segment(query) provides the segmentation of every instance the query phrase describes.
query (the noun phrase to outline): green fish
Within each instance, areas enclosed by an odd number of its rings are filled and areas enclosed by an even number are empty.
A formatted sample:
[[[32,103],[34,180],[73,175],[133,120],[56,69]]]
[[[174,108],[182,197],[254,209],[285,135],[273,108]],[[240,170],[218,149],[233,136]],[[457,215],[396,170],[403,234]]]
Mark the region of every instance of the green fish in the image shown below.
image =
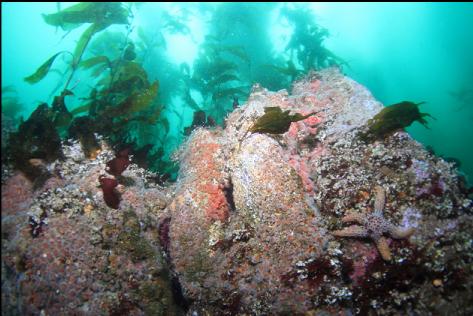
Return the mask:
[[[266,107],[265,110],[265,114],[258,118],[258,119],[249,130],[249,132],[256,133],[278,134],[282,134],[288,131],[291,123],[303,120],[320,112],[311,113],[307,115],[302,115],[298,113],[291,115],[290,110],[282,111],[280,107]]]
[[[368,141],[372,141],[378,139],[382,139],[398,130],[400,130],[411,125],[415,121],[421,123],[424,127],[428,128],[427,122],[423,117],[430,117],[434,119],[430,114],[420,112],[418,106],[426,102],[415,103],[408,101],[402,101],[402,102],[385,107],[381,111],[368,121],[367,127],[367,131],[361,133],[361,139]]]

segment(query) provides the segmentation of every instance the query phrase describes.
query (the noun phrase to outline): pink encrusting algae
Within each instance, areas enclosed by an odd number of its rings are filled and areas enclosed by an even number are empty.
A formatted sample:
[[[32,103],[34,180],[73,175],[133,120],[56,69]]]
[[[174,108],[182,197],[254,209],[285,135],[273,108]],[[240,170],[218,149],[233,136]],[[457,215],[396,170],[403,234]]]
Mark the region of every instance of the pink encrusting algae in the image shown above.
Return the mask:
[[[321,315],[364,314],[471,314],[472,257],[473,206],[452,165],[429,153],[406,133],[399,131],[374,142],[360,140],[359,133],[383,107],[365,88],[333,68],[310,74],[294,84],[290,95],[285,89],[274,93],[255,85],[246,103],[238,106],[225,120],[225,127],[195,128],[173,157],[181,163],[177,182],[164,187],[150,180],[154,176],[129,160],[128,153],[115,156],[104,140],[96,159],[87,159],[76,142],[62,147],[66,158],[47,167],[54,171],[52,178],[36,191],[21,173],[12,175],[2,184],[2,306],[7,314],[62,315],[270,315],[293,314]],[[268,107],[279,107],[293,114],[317,113],[292,125],[282,134],[247,133]]]

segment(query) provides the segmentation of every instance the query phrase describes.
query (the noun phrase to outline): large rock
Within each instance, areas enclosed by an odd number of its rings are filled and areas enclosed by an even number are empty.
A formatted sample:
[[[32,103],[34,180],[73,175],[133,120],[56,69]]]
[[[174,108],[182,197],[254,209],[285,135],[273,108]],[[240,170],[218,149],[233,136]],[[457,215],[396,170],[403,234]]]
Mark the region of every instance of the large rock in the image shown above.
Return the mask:
[[[107,206],[99,179],[113,177],[105,170],[115,155],[104,142],[96,158],[85,156],[78,143],[60,146],[65,160],[36,162],[52,175],[37,191],[27,178],[17,171],[2,178],[2,315],[182,315],[201,315],[356,314],[473,315],[472,204],[464,184],[452,165],[432,155],[403,131],[376,142],[364,144],[357,135],[382,107],[366,89],[332,69],[313,74],[294,84],[291,96],[284,91],[270,92],[255,85],[247,103],[227,117],[225,129],[196,129],[177,154],[181,164],[178,183],[164,188],[155,183],[155,176],[132,163],[117,180],[121,199],[117,209]],[[270,105],[301,114],[318,113],[292,125],[284,135],[250,134],[248,130]],[[358,222],[349,226],[348,219]]]
[[[121,202],[117,210],[106,205],[99,183],[99,176],[112,177],[105,170],[108,162],[115,156],[104,142],[101,151],[95,160],[86,158],[78,143],[62,146],[66,159],[45,165],[55,175],[48,179],[44,186],[35,191],[31,182],[18,171],[2,185],[2,212],[1,216],[2,244],[1,274],[2,278],[2,315],[178,315],[181,308],[174,303],[170,275],[159,244],[159,218],[170,197],[169,191],[153,182],[153,175],[132,163],[120,179]]]
[[[472,265],[472,202],[467,197],[462,182],[451,165],[441,159],[431,155],[405,132],[399,131],[381,141],[365,144],[356,135],[367,121],[383,108],[367,89],[332,68],[309,76],[294,85],[291,96],[285,91],[271,92],[256,86],[245,105],[235,111],[226,119],[226,129],[196,129],[179,152],[181,167],[174,199],[166,211],[170,218],[168,254],[185,294],[192,304],[191,311],[214,314],[272,314],[308,312],[402,314],[473,314]],[[387,194],[383,214],[385,220],[402,229],[415,228],[414,234],[408,239],[395,240],[386,234],[386,245],[392,254],[392,261],[383,261],[372,239],[334,237],[330,232],[346,228],[340,219],[349,213],[368,214],[372,211],[376,185],[382,187]],[[312,112],[322,111],[316,115],[292,124],[288,132],[282,135],[251,134],[246,132],[270,105],[305,115]]]

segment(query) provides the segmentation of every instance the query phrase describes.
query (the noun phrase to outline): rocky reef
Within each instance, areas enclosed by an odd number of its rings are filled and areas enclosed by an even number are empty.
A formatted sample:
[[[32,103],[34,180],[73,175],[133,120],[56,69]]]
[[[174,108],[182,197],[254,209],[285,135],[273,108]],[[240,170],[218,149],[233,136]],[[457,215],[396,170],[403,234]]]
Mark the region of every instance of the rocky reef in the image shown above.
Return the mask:
[[[92,159],[85,156],[78,141],[62,146],[65,158],[46,166],[52,175],[41,188],[34,190],[31,182],[21,172],[15,172],[2,184],[2,315],[166,315],[179,314],[179,306],[173,301],[173,278],[168,268],[159,245],[158,230],[160,212],[164,209],[171,196],[169,191],[153,182],[154,175],[132,163],[121,176],[117,190],[120,194],[120,208],[116,209],[107,206],[99,180],[107,175],[107,164],[115,159],[113,151],[102,140],[99,154]]]
[[[181,167],[174,199],[167,209],[170,219],[169,253],[174,271],[178,274],[185,294],[200,314],[319,314],[323,312],[353,314],[467,314],[473,311],[472,303],[472,206],[452,165],[430,154],[406,133],[400,130],[374,142],[365,142],[359,135],[370,119],[383,109],[382,105],[362,86],[333,69],[311,74],[303,80],[295,83],[291,95],[285,91],[271,92],[255,85],[247,103],[228,116],[225,129],[196,129],[178,154]],[[287,132],[281,135],[247,132],[268,107],[276,107],[303,115],[318,113],[298,122],[293,122]],[[386,234],[380,247],[387,254],[383,258],[372,239],[358,239],[355,234],[339,238],[332,233],[344,227],[342,219],[353,212],[366,226],[365,234],[383,235],[379,223],[393,227],[393,231],[409,232],[397,240]],[[373,215],[377,187],[385,191],[385,199],[379,208],[385,210],[378,216]]]
[[[227,116],[224,127],[197,127],[174,156],[181,164],[176,184],[163,187],[153,182],[153,175],[131,163],[121,175],[107,172],[115,155],[102,139],[97,156],[84,155],[78,143],[62,144],[64,159],[46,165],[52,176],[36,191],[25,176],[18,172],[9,173],[2,185],[2,315],[72,314],[97,315],[265,315],[294,314],[319,315],[334,314],[347,315],[440,314],[465,315],[473,313],[473,205],[463,182],[452,164],[434,156],[401,129],[372,142],[362,137],[368,121],[384,108],[367,89],[333,69],[325,69],[294,83],[290,95],[287,91],[271,92],[255,84],[247,102]],[[281,134],[251,133],[252,128],[269,106],[306,118],[290,124],[289,130]],[[120,197],[116,209],[106,203],[100,181],[105,176],[117,180],[114,189]]]

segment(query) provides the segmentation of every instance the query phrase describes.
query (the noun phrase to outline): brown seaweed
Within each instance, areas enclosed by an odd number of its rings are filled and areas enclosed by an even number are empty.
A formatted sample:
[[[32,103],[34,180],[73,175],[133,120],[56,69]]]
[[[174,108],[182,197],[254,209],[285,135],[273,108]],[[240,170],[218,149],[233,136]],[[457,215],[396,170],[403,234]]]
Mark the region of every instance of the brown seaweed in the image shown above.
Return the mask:
[[[35,73],[29,76],[24,78],[25,81],[31,84],[34,84],[42,80],[48,73],[53,63],[57,56],[61,54],[63,52],[58,52],[60,53],[57,53],[51,57],[37,69]]]
[[[63,157],[60,137],[53,123],[53,113],[46,103],[39,105],[36,109],[26,121],[21,123],[17,132],[11,134],[9,141],[10,158],[15,168],[24,172],[30,180],[35,181],[35,187],[40,187],[50,175],[45,166],[49,163]]]
[[[65,31],[69,31],[85,23],[118,24],[128,24],[128,11],[118,2],[82,2],[52,14],[43,14],[43,18],[46,23],[53,26],[60,27]]]

